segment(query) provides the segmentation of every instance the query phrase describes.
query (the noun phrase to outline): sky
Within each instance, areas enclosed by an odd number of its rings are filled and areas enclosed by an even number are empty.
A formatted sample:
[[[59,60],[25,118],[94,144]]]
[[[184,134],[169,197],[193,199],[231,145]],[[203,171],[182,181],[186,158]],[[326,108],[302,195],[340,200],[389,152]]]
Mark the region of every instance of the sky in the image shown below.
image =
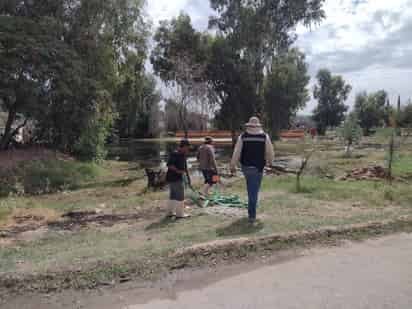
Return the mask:
[[[309,72],[312,78],[309,86],[312,91],[315,80],[316,72],[321,68],[327,68],[334,74],[342,75],[345,80],[352,85],[353,90],[346,104],[353,106],[356,93],[363,91],[371,92],[383,89],[389,93],[392,105],[396,103],[399,94],[403,103],[412,97],[412,0],[326,0],[324,7],[327,17],[321,24],[308,29],[299,25],[296,30],[298,37],[296,44],[306,54],[309,67]],[[214,13],[209,6],[209,0],[148,0],[147,12],[155,28],[160,20],[169,19],[184,11],[190,15],[195,28],[201,31],[207,30],[208,18]],[[314,109],[316,102],[312,99],[301,113],[308,114]]]

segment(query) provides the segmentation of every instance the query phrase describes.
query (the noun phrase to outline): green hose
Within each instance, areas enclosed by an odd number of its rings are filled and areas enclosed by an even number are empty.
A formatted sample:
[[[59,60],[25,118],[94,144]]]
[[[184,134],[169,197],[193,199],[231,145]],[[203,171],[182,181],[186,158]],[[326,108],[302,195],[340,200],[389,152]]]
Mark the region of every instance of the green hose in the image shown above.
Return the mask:
[[[185,179],[186,186],[190,189],[190,193],[188,194],[188,198],[192,200],[193,203],[200,207],[205,208],[211,206],[220,206],[236,208],[248,208],[248,204],[242,200],[238,195],[222,195],[220,192],[220,188],[216,184],[213,194],[209,196],[204,197],[198,192],[193,189],[193,187],[189,186]]]

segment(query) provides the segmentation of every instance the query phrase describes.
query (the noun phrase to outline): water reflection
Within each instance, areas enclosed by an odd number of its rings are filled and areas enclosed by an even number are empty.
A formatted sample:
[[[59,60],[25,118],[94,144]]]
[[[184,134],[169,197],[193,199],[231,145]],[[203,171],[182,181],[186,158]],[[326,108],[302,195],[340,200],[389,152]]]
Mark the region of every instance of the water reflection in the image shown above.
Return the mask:
[[[118,145],[110,145],[108,159],[115,160],[140,163],[138,164],[143,168],[147,168],[158,167],[166,164],[169,153],[176,149],[178,146],[178,141],[148,141],[122,140]],[[230,159],[232,152],[232,147],[230,143],[220,144],[215,144],[217,161],[226,162]],[[190,164],[196,162],[196,156],[197,150],[200,144],[196,145],[193,145],[192,150],[188,158],[189,166]]]

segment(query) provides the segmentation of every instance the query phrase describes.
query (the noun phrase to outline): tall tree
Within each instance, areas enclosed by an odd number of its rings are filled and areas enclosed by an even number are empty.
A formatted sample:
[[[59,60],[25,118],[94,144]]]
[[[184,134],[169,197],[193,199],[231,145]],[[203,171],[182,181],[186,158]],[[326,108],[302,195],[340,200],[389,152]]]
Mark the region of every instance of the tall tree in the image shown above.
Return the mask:
[[[20,93],[28,102],[20,113],[26,114],[33,111],[38,139],[45,141],[65,151],[72,152],[77,151],[81,145],[92,148],[94,143],[99,143],[96,148],[102,148],[110,125],[113,121],[114,112],[113,95],[116,90],[119,73],[118,68],[128,52],[145,53],[147,33],[142,11],[143,0],[82,0],[78,1],[72,0],[19,1],[8,0],[0,6],[0,18],[9,25],[22,24],[8,28],[3,32],[11,39],[6,39],[0,44],[1,60],[11,64],[15,63],[33,71],[22,75],[27,81],[24,86],[30,91],[26,94]],[[16,75],[1,71],[10,78]],[[6,44],[16,44],[16,49],[11,48]],[[36,100],[29,93],[35,93]],[[92,157],[97,152],[92,151]],[[19,58],[19,62],[12,61]],[[33,25],[28,27],[23,24]]]
[[[171,20],[162,22],[154,37],[156,44],[151,56],[151,61],[155,72],[166,84],[172,94],[172,98],[179,106],[179,116],[187,136],[188,131],[187,124],[187,120],[188,112],[198,109],[201,105],[201,101],[208,99],[209,86],[206,77],[207,43],[208,37],[196,31],[193,27],[189,16],[182,13],[178,17]]]
[[[189,15],[183,13],[169,21],[165,20],[160,22],[160,25],[154,36],[155,45],[150,58],[155,73],[167,84],[172,84],[177,82],[179,76],[177,76],[179,68],[175,67],[180,63],[176,59],[184,58],[188,65],[192,66],[201,64],[205,62],[207,56],[205,47],[207,38],[193,28]]]
[[[156,82],[153,76],[147,74],[144,69],[144,62],[145,58],[135,53],[128,53],[125,62],[120,65],[120,71],[117,89],[114,98],[115,98],[118,114],[118,118],[116,122],[116,127],[121,138],[126,138],[147,137],[151,135],[149,131],[157,131],[154,127],[150,130],[150,121],[154,112],[158,109],[158,105],[160,101],[160,94],[156,88]]]
[[[271,130],[272,136],[279,136],[280,129],[285,129],[289,127],[291,118],[296,115],[297,110],[303,108],[309,99],[309,93],[307,86],[310,80],[308,73],[307,63],[305,61],[305,55],[297,49],[293,49],[288,52],[274,59],[269,73],[265,79],[265,98],[268,123]]]
[[[359,121],[360,125],[363,129],[365,135],[369,135],[373,127],[377,127],[381,126],[385,124],[385,118],[391,118],[387,115],[388,111],[386,104],[388,95],[385,91],[382,90],[368,95],[366,92],[360,93],[356,96],[354,110]]]
[[[263,102],[264,84],[264,76],[267,69],[271,64],[273,59],[279,52],[283,52],[289,48],[296,38],[294,31],[297,25],[301,23],[308,26],[321,21],[325,16],[322,7],[324,0],[296,0],[292,1],[272,0],[251,0],[247,1],[231,0],[211,0],[211,6],[217,12],[217,16],[212,17],[209,24],[211,28],[214,28],[231,40],[231,44],[236,51],[247,61],[251,76],[253,77],[253,84],[255,95],[248,100],[253,100],[255,113],[263,113],[264,106]]]
[[[411,100],[408,104],[404,105],[401,109],[399,120],[399,126],[405,128],[412,128],[412,102]]]
[[[218,34],[211,42],[209,49],[209,60],[207,70],[207,77],[214,91],[218,105],[218,109],[215,118],[215,125],[220,129],[231,130],[233,143],[236,143],[236,132],[241,130],[242,126],[254,112],[253,103],[249,99],[255,96],[252,77],[250,76],[247,63],[242,59],[233,47],[230,40]]]
[[[333,76],[329,70],[321,69],[316,75],[318,85],[315,85],[313,94],[314,98],[318,100],[318,105],[314,111],[314,115],[313,117],[317,124],[319,134],[323,135],[328,127],[338,127],[345,118],[345,114],[349,107],[345,105],[345,103],[352,88],[350,85],[345,82],[341,76]]]
[[[75,80],[66,78],[68,74],[80,75],[82,71],[77,55],[60,37],[62,30],[53,18],[41,18],[34,20],[24,17],[7,15],[4,11],[0,14],[0,39],[0,104],[8,116],[4,133],[0,141],[0,150],[7,148],[18,128],[13,127],[19,113],[27,119],[33,118],[47,107],[47,100],[55,93],[52,84],[55,80],[59,80],[59,85],[65,88],[67,92],[74,90],[72,86],[79,85]]]

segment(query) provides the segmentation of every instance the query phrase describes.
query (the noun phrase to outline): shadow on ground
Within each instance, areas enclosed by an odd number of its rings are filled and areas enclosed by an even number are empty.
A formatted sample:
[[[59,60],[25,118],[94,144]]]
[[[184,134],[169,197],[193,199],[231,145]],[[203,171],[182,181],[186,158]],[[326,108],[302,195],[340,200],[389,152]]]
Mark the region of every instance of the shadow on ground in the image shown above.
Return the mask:
[[[233,222],[229,225],[218,229],[216,230],[217,236],[221,237],[232,236],[244,235],[249,234],[253,234],[263,229],[264,225],[260,220],[256,221],[253,225],[249,223],[247,218],[243,218]]]
[[[147,226],[145,229],[147,231],[159,229],[165,228],[175,223],[176,221],[176,219],[172,217],[163,217],[160,221],[154,222]]]

